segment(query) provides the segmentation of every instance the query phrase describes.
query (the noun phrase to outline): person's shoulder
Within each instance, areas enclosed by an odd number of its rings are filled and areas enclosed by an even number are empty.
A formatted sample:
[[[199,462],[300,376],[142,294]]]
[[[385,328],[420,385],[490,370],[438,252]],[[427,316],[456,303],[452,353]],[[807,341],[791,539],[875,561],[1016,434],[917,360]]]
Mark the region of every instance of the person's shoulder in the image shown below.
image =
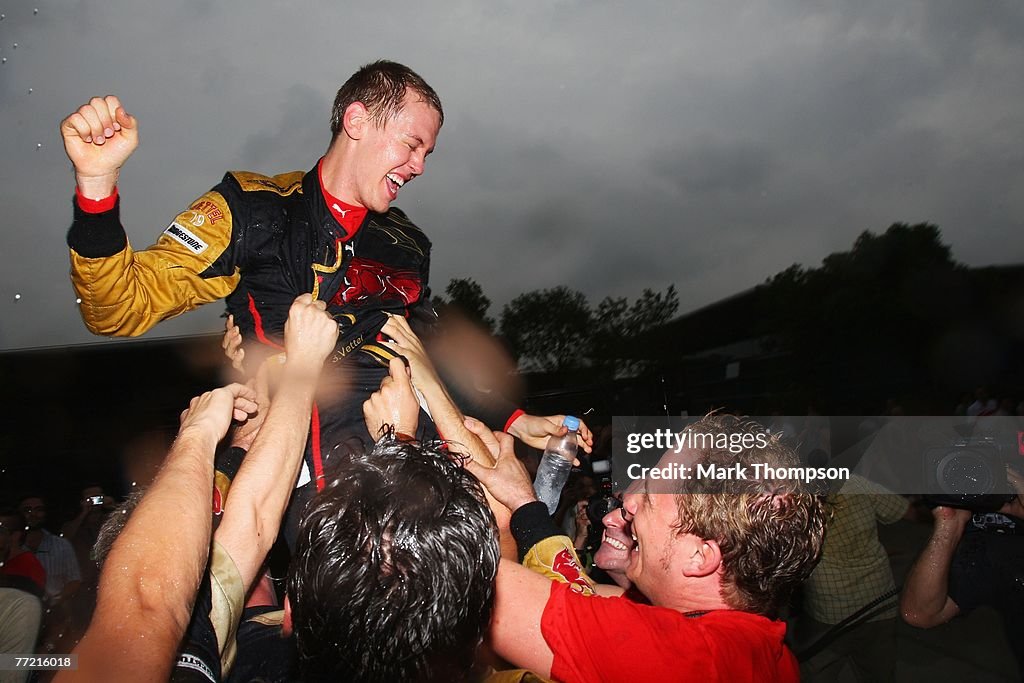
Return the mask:
[[[370,222],[370,226],[387,233],[392,241],[397,245],[406,247],[424,254],[430,251],[432,244],[425,232],[414,223],[405,212],[393,206],[384,214],[374,214]]]
[[[288,196],[294,193],[302,191],[302,183],[305,172],[301,171],[293,171],[272,176],[248,171],[229,171],[224,178],[234,180],[243,192],[270,192],[282,196]]]
[[[413,236],[420,241],[425,242],[429,245],[430,241],[425,232],[419,226],[415,224],[403,210],[397,207],[392,206],[387,213],[380,216],[382,223],[400,228],[405,232]]]
[[[422,231],[409,217],[402,209],[392,206],[383,217],[386,221],[405,227],[410,228],[422,233]]]
[[[42,529],[44,542],[54,548],[68,549],[69,551],[73,552],[73,548],[70,542],[62,535],[56,535],[45,529]]]

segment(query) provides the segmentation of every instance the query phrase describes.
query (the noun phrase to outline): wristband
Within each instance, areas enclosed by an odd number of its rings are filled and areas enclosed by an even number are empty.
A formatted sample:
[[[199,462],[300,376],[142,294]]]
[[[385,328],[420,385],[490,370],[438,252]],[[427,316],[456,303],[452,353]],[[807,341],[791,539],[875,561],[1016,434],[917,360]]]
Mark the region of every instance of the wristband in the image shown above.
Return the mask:
[[[540,501],[535,501],[523,505],[513,512],[510,521],[510,530],[516,542],[519,560],[522,561],[527,552],[536,544],[548,537],[564,535],[547,511],[547,505]]]

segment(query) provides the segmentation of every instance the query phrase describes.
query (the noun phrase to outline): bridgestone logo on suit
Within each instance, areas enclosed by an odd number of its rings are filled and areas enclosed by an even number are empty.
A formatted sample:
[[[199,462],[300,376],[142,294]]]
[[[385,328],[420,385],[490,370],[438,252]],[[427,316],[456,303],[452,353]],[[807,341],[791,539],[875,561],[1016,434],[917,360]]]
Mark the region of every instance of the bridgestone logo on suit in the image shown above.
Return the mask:
[[[208,248],[207,244],[177,222],[173,222],[165,231],[166,234],[187,247],[197,254],[201,253]]]

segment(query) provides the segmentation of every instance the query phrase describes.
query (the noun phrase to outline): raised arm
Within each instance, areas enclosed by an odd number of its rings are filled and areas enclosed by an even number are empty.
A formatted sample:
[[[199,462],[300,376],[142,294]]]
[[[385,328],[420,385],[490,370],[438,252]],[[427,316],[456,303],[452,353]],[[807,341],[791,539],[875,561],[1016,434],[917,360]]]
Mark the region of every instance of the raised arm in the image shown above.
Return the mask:
[[[93,98],[61,122],[60,130],[66,152],[74,168],[77,190],[74,205],[74,220],[66,238],[70,248],[72,283],[81,301],[80,310],[87,328],[97,335],[138,336],[162,320],[224,297],[234,289],[239,279],[234,254],[228,251],[232,241],[232,213],[225,196],[216,190],[207,193],[172,221],[155,245],[143,251],[133,251],[120,220],[117,184],[121,169],[139,143],[138,124],[115,97]]]
[[[128,680],[143,672],[154,680],[168,678],[174,654],[188,624],[198,586],[207,561],[210,535],[210,489],[213,478],[214,450],[226,433],[233,415],[241,420],[256,408],[252,389],[235,383],[194,398],[183,416],[178,435],[163,465],[111,549],[100,577],[97,605],[91,625],[78,647],[80,667],[73,680]]]
[[[921,628],[930,628],[949,621],[960,612],[959,607],[948,594],[949,575],[952,559],[971,515],[969,511],[939,506],[933,511],[934,527],[929,541],[911,569],[905,581],[900,601],[902,617],[908,624]]]
[[[127,113],[117,97],[111,95],[104,98],[94,97],[61,122],[60,129],[66,153],[73,165],[78,189],[82,196],[89,200],[103,200],[113,195],[119,177],[120,169],[140,143],[136,118]]]
[[[286,359],[267,416],[232,483],[222,519],[214,537],[233,559],[247,589],[254,581],[278,533],[282,517],[299,473],[310,421],[311,410],[318,381],[325,360],[333,348],[338,334],[338,324],[327,314],[325,302],[313,300],[310,294],[303,294],[292,303],[285,329]]]
[[[405,319],[391,314],[381,331],[393,340],[382,343],[407,359],[410,365],[412,385],[423,394],[433,420],[439,432],[449,443],[449,448],[467,455],[487,466],[493,466],[493,457],[476,435],[466,428],[464,415],[456,405],[432,364],[419,338],[411,329]]]

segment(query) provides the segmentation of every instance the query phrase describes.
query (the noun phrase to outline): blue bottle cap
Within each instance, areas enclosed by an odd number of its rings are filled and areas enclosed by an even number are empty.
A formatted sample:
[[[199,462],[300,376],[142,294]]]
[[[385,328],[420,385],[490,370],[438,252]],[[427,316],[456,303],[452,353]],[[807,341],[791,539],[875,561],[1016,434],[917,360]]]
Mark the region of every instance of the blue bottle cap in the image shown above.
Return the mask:
[[[569,415],[564,418],[563,423],[569,430],[574,431],[578,431],[580,424],[579,418]]]

